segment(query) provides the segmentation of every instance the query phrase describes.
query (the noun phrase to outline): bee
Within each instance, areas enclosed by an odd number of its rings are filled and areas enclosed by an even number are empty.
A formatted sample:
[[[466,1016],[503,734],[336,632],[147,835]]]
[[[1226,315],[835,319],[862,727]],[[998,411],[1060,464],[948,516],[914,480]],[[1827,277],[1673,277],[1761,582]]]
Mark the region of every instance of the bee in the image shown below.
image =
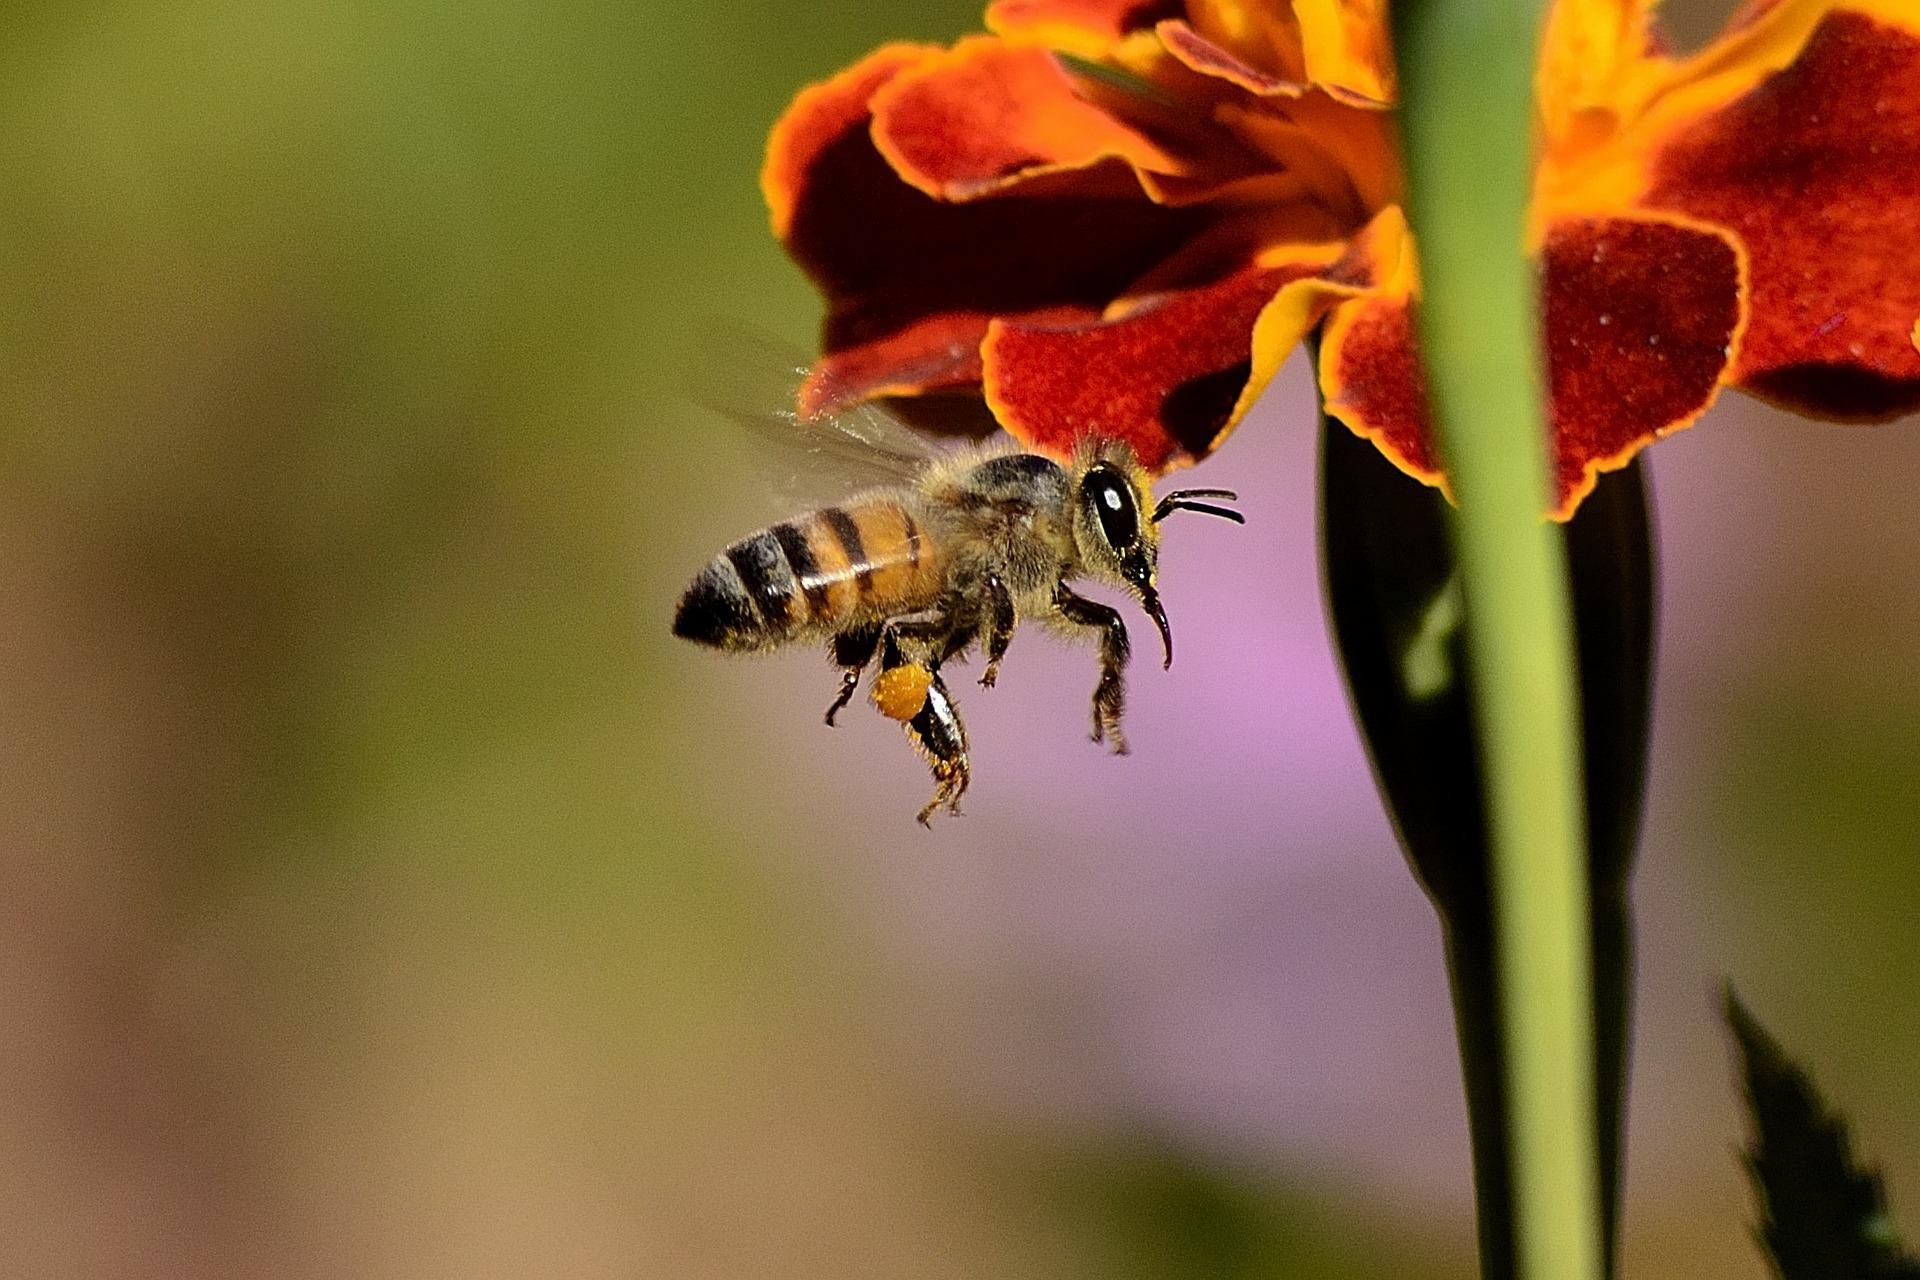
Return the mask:
[[[727,652],[766,652],[803,642],[825,642],[842,679],[824,718],[829,726],[852,699],[866,670],[879,662],[868,694],[880,713],[901,723],[931,769],[936,791],[916,817],[923,826],[943,807],[956,815],[970,780],[968,736],[942,672],[977,646],[986,658],[979,685],[992,688],[1018,625],[1029,620],[1098,642],[1099,672],[1092,696],[1092,739],[1120,755],[1128,751],[1121,727],[1131,640],[1120,612],[1073,590],[1080,578],[1105,583],[1128,592],[1157,627],[1170,668],[1173,638],[1156,583],[1160,522],[1176,511],[1195,511],[1244,524],[1241,513],[1206,500],[1236,500],[1228,489],[1182,489],[1152,500],[1149,475],[1122,441],[1088,439],[1066,463],[1040,454],[988,446],[943,453],[871,405],[852,419],[788,419],[784,426],[814,435],[813,450],[851,456],[893,482],[774,525],[730,544],[697,574],[678,602],[672,632],[691,642]]]

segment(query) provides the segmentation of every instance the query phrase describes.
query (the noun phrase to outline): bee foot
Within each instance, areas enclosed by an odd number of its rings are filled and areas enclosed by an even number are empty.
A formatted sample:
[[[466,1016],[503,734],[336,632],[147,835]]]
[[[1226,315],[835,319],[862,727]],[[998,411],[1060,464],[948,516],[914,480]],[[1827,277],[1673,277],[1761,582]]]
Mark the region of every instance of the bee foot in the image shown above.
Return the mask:
[[[849,704],[857,687],[859,672],[851,671],[843,677],[841,689],[825,712],[824,721],[828,727],[835,727],[837,714]]]
[[[998,671],[998,663],[994,662],[989,664],[983,672],[978,683],[985,688],[992,688],[996,686]]]
[[[944,762],[936,768],[936,790],[934,796],[917,814],[917,820],[922,826],[931,827],[931,816],[944,806],[952,816],[960,816],[960,801],[970,784],[970,771],[963,761]]]
[[[957,796],[949,799],[937,795],[920,812],[917,818],[921,825],[931,829],[931,817],[944,807],[949,815],[956,818],[964,816]]]

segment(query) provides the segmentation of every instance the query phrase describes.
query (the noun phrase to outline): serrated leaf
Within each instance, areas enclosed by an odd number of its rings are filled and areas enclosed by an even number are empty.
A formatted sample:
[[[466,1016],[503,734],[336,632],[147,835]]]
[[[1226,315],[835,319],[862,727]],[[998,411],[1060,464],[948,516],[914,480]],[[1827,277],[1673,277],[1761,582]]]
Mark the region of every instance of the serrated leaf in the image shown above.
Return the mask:
[[[1753,1127],[1753,1143],[1743,1158],[1759,1204],[1757,1235],[1781,1280],[1920,1280],[1920,1264],[1902,1251],[1890,1217],[1879,1172],[1856,1164],[1844,1119],[1827,1107],[1806,1071],[1792,1060],[1729,987],[1725,994],[1725,1013],[1741,1053],[1747,1105]]]

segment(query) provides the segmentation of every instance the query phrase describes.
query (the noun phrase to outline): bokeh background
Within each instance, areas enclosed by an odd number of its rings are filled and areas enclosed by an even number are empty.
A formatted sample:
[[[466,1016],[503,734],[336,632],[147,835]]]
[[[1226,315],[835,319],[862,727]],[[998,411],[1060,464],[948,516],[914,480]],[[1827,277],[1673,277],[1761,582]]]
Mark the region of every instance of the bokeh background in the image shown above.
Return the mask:
[[[1182,661],[1138,669],[1127,760],[1084,741],[1090,658],[1024,637],[995,692],[963,693],[978,769],[966,819],[914,827],[927,780],[895,729],[858,705],[837,732],[818,723],[835,677],[814,652],[729,662],[667,636],[678,589],[720,544],[775,517],[764,450],[684,401],[688,377],[763,379],[754,352],[710,340],[715,317],[803,346],[815,301],[767,235],[754,181],[763,132],[790,93],[890,35],[950,39],[977,24],[972,3],[669,6],[590,0],[86,0],[8,5],[0,35],[0,1269],[29,1277],[1469,1277],[1473,1268],[1466,1142],[1436,928],[1380,815],[1325,636],[1313,551],[1311,397],[1296,364],[1204,477],[1241,490],[1250,526],[1174,525],[1163,571]],[[1665,601],[1650,817],[1637,890],[1643,941],[1625,1274],[1755,1278],[1733,1077],[1712,1001],[1728,975],[1854,1117],[1909,1226],[1920,1221],[1920,997],[1920,521],[1920,429],[1812,426],[1736,398],[1654,453]]]

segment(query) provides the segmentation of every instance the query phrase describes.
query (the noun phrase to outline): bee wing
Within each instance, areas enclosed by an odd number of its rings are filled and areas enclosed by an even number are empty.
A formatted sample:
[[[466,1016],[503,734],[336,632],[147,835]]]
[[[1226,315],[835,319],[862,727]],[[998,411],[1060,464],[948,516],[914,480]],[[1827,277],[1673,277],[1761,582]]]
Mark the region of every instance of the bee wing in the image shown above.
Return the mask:
[[[944,452],[915,434],[911,428],[881,406],[869,404],[838,414],[808,418],[790,410],[720,410],[727,419],[769,447],[774,458],[799,465],[802,470],[827,475],[836,474],[868,484],[898,483],[914,478]]]
[[[731,333],[710,346],[727,352],[738,361],[730,390],[717,396],[710,388],[695,391],[694,398],[762,445],[776,497],[789,507],[835,500],[856,489],[894,486],[912,481],[948,452],[879,402],[867,402],[838,413],[806,417],[794,410],[797,389],[808,372],[806,361],[766,337]]]

